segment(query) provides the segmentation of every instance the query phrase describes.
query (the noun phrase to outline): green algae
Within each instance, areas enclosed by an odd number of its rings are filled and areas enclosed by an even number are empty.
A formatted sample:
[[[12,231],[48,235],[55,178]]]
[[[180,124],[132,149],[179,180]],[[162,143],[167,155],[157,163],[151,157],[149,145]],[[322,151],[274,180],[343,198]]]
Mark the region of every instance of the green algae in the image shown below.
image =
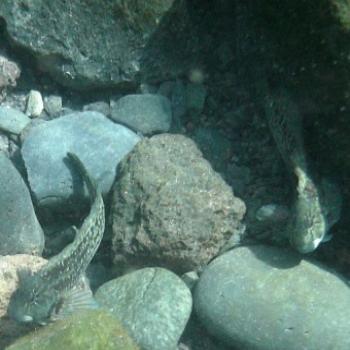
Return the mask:
[[[87,350],[139,350],[139,348],[126,332],[119,322],[105,311],[97,310],[85,310],[74,315],[66,319],[49,325],[43,328],[39,328],[28,335],[20,339],[10,346],[5,350],[44,350],[48,349],[53,350],[59,350],[63,349],[78,350],[82,349]]]

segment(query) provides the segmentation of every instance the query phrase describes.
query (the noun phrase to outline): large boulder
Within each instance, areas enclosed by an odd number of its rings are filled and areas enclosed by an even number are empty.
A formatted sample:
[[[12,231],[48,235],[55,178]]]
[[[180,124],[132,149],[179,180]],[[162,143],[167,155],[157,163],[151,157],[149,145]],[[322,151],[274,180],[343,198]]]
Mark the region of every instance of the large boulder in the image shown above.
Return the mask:
[[[159,79],[166,76],[183,73],[189,65],[189,58],[196,44],[195,35],[190,35],[192,28],[185,0],[115,1],[106,1],[94,0],[86,2],[82,0],[72,1],[59,0],[52,2],[41,0],[1,0],[0,5],[0,15],[5,21],[8,34],[13,43],[28,50],[36,57],[38,69],[46,71],[55,79],[66,86],[77,88],[113,87],[126,88],[139,79],[140,75]]]
[[[190,291],[182,280],[173,273],[161,268],[145,268],[125,275],[119,278],[110,281],[102,285],[97,291],[95,296],[100,305],[105,307],[121,321],[125,327],[141,347],[143,350],[176,350],[179,339],[186,325],[192,310],[192,297]]]
[[[28,176],[29,183],[37,202],[40,207],[60,208],[63,204],[68,211],[78,204],[69,197],[72,193],[72,176],[68,167],[63,161],[68,151],[76,153],[83,162],[91,175],[95,178],[103,193],[108,193],[114,180],[117,164],[134,146],[139,141],[140,137],[124,126],[114,123],[100,113],[87,111],[74,113],[38,125],[29,130],[26,136],[21,150]]]
[[[183,272],[199,268],[209,262],[220,250],[229,238],[234,236],[238,239],[242,229],[241,221],[245,212],[245,204],[233,194],[232,190],[204,158],[192,140],[180,135],[161,134],[148,139],[143,139],[121,163],[118,169],[118,176],[113,193],[112,215],[113,233],[113,249],[115,253],[115,262],[118,264],[125,259],[131,264],[156,264]]]
[[[0,243],[0,255],[15,254],[23,253],[40,255],[44,247],[44,235],[41,227],[37,219],[29,191],[24,181],[18,171],[7,156],[2,152],[0,152]]]
[[[210,333],[234,347],[249,350],[296,350],[305,349],[312,350],[329,349],[346,350],[350,348],[350,321],[348,313],[350,305],[350,291],[346,282],[339,276],[317,263],[301,259],[300,255],[285,249],[261,245],[246,247],[238,247],[214,260],[203,272],[195,289],[194,298],[194,305],[197,315]]]

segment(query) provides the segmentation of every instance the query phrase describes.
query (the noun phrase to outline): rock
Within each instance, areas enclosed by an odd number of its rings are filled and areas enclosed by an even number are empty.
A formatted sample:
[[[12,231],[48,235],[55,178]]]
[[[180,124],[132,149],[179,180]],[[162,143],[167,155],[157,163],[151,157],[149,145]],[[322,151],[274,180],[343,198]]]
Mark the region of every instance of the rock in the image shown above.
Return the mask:
[[[164,96],[153,94],[136,94],[125,96],[116,101],[112,107],[111,114],[111,118],[115,121],[125,125],[144,134],[152,134],[158,132],[167,132],[170,127],[172,115],[170,101]]]
[[[42,253],[44,245],[44,235],[40,225],[36,217],[30,194],[26,185],[15,167],[5,154],[0,153],[0,243],[0,255],[25,253],[39,255]]]
[[[171,272],[161,268],[144,268],[108,282],[101,286],[97,291],[95,295],[98,302],[109,310],[113,314],[120,319],[125,327],[143,350],[173,350],[177,349],[177,343],[185,327],[190,315],[192,307],[192,300],[191,293],[182,280]]]
[[[86,105],[84,105],[83,110],[84,111],[95,111],[100,113],[106,116],[110,116],[110,105],[106,102],[102,101],[98,101],[96,102],[90,103]]]
[[[16,63],[10,60],[4,56],[0,54],[0,93],[5,89],[10,86],[11,87],[16,86],[16,82],[19,77],[21,72],[20,69]],[[1,95],[0,97],[0,102],[1,100]]]
[[[0,153],[2,152],[4,154],[8,157],[9,157],[9,151],[10,143],[9,138],[5,135],[1,133],[0,134]]]
[[[58,117],[62,110],[62,97],[60,96],[50,95],[44,99],[44,106],[45,110],[49,115],[51,117]]]
[[[16,134],[16,135],[20,134],[23,129],[29,124],[31,120],[23,113],[17,110],[7,106],[0,106],[0,129],[10,133]]]
[[[180,119],[185,116],[187,112],[186,89],[183,83],[184,82],[182,82],[178,80],[173,87],[171,97],[171,101],[174,119]]]
[[[216,337],[239,349],[280,350],[295,350],[306,349],[310,350],[329,349],[345,350],[350,348],[350,321],[348,314],[350,303],[350,289],[342,278],[318,263],[307,260],[302,260],[300,255],[288,250],[267,246],[259,245],[247,247],[239,247],[217,258],[205,269],[196,286],[194,296],[194,304],[197,315],[210,333]]]
[[[289,210],[286,206],[273,203],[272,203],[261,206],[258,210],[255,215],[255,216],[258,221],[269,222],[270,224],[274,224],[279,222],[281,221],[286,222],[290,214]]]
[[[6,345],[12,342],[20,336],[28,332],[28,327],[17,323],[9,319],[6,314],[11,295],[17,287],[18,281],[17,270],[23,268],[27,268],[33,271],[36,271],[47,262],[45,259],[36,256],[20,254],[19,255],[7,256],[0,256],[0,336],[0,349],[4,349]]]
[[[112,122],[100,113],[94,112],[77,112],[44,123],[30,129],[23,143],[21,151],[27,171],[29,183],[39,206],[55,209],[64,206],[66,210],[70,210],[76,206],[79,199],[69,198],[72,193],[72,177],[69,169],[63,161],[68,151],[76,153],[96,180],[104,194],[108,193],[115,178],[116,166],[121,159],[132,149],[139,139],[137,135],[125,127]]]
[[[218,129],[212,128],[208,128],[200,127],[195,130],[193,138],[202,152],[205,158],[208,159],[213,166],[215,170],[221,171],[225,169],[228,161],[232,153],[232,144]]]
[[[63,349],[76,350],[86,349],[97,350],[101,349],[106,350],[139,350],[139,348],[126,332],[118,321],[106,312],[101,310],[86,310],[88,311],[79,312],[64,320],[53,323],[43,328],[37,329],[26,336],[20,339],[6,349],[11,350],[30,350],[35,348],[35,350],[59,350]]]
[[[38,68],[42,71],[47,72],[57,81],[65,86],[80,89],[108,88],[113,87],[126,90],[135,85],[142,75],[144,81],[151,79],[160,79],[166,76],[176,76],[184,72],[196,55],[197,36],[185,1],[165,0],[135,1],[131,2],[122,0],[107,2],[93,0],[88,3],[77,1],[67,3],[65,0],[58,0],[51,4],[34,0],[28,0],[24,3],[10,0],[1,0],[0,5],[0,14],[6,24],[7,33],[13,44],[29,51],[36,59]],[[168,44],[171,37],[171,45]]]
[[[40,92],[35,90],[31,90],[29,93],[27,100],[26,109],[26,115],[32,117],[39,117],[42,112],[44,108],[44,103]]]
[[[194,112],[199,113],[201,113],[204,107],[204,105],[207,93],[205,86],[201,84],[192,83],[188,83],[186,87],[186,101],[187,109]]]
[[[122,161],[118,169],[119,175],[113,191],[112,217],[114,261],[119,265],[124,258],[130,263],[153,264],[174,269],[180,273],[195,270],[206,264],[217,254],[228,239],[240,232],[242,218],[245,212],[245,204],[233,195],[232,190],[204,159],[193,141],[181,135],[162,134],[141,141],[129,156]]]

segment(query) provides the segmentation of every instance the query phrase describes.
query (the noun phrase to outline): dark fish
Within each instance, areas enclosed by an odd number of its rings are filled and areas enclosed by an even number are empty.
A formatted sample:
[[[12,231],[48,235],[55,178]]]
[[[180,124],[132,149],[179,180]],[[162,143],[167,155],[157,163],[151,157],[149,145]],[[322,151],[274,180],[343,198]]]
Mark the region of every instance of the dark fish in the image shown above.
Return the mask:
[[[39,324],[45,324],[50,321],[61,318],[79,308],[93,307],[97,305],[92,298],[92,294],[86,283],[84,276],[86,269],[96,252],[103,236],[105,225],[105,211],[102,196],[95,183],[80,160],[75,154],[67,153],[68,157],[78,170],[86,183],[89,192],[91,203],[91,209],[80,228],[76,230],[76,235],[74,241],[63,249],[60,253],[50,259],[46,265],[33,274],[26,270],[18,272],[19,286],[12,296],[7,310],[10,317],[20,322],[33,322]]]

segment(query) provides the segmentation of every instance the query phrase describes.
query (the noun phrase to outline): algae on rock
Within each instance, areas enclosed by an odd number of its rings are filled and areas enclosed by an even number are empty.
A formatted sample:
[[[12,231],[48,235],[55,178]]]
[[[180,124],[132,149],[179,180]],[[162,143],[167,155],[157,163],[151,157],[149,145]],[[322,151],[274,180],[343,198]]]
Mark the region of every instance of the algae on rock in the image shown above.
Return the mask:
[[[100,310],[88,310],[78,313],[64,320],[51,324],[32,333],[22,338],[7,348],[7,350],[28,350],[33,349],[40,350],[44,350],[48,349],[53,350],[67,349],[74,350],[86,349],[91,350],[97,350],[101,349],[108,350],[138,350],[139,348],[129,336],[117,320],[105,312]]]

